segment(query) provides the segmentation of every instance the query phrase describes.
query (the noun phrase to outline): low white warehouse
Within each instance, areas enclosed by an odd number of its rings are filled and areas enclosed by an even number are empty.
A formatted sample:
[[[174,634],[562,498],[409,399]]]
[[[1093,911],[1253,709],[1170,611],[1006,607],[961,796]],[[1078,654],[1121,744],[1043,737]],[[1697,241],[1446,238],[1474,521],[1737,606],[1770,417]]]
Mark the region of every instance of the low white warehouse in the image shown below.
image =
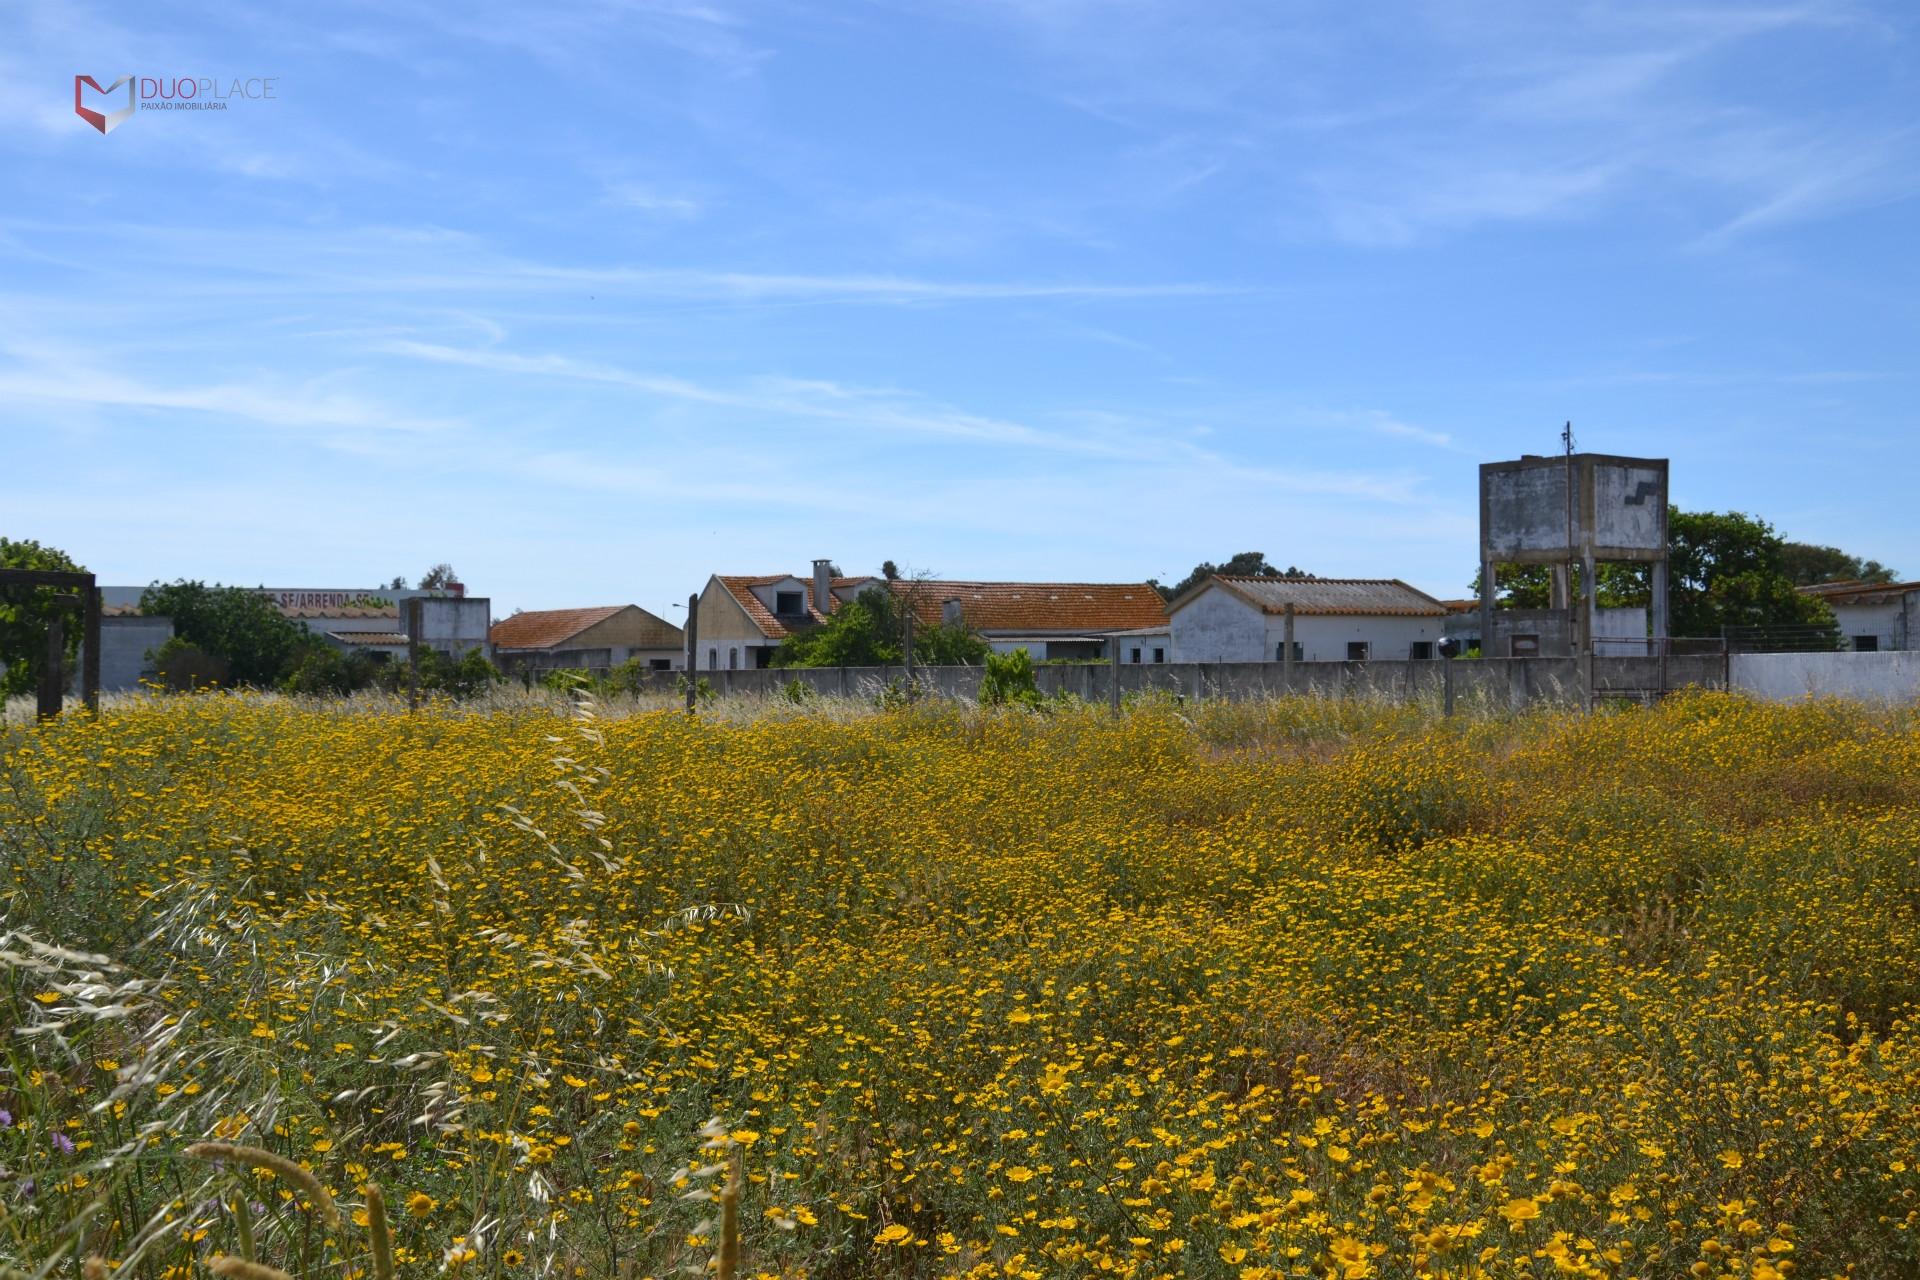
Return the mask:
[[[1450,611],[1445,604],[1397,579],[1352,579],[1215,576],[1184,593],[1168,605],[1173,662],[1242,662],[1282,660],[1287,608],[1293,606],[1294,660],[1307,662],[1434,658]]]

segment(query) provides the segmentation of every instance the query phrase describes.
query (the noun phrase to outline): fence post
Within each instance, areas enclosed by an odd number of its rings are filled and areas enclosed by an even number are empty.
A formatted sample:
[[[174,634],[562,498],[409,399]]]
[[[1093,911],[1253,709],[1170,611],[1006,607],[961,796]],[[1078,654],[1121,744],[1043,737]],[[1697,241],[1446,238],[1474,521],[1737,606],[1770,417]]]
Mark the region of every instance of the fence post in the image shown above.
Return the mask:
[[[101,676],[101,632],[102,598],[100,590],[90,581],[83,591],[84,609],[82,640],[83,645],[81,687],[84,702],[88,712],[97,713],[99,709]]]
[[[410,713],[417,711],[419,702],[420,614],[420,596],[413,596],[406,600],[405,622],[408,641],[408,704]]]
[[[1289,601],[1284,607],[1283,618],[1283,677],[1287,694],[1293,694],[1293,687],[1295,638],[1295,604]]]
[[[49,617],[47,628],[47,647],[40,675],[37,703],[37,717],[43,720],[50,720],[61,713],[63,703],[64,647],[64,625],[59,613]]]
[[[1447,645],[1443,653],[1443,692],[1444,714],[1449,717],[1453,716],[1455,711],[1454,657],[1451,645]]]
[[[1109,642],[1111,647],[1109,700],[1111,713],[1116,716],[1120,713],[1121,704],[1120,691],[1120,680],[1121,668],[1119,639],[1114,635]]]
[[[686,633],[685,709],[689,717],[696,714],[698,635],[697,628],[699,597],[698,592],[689,595]]]

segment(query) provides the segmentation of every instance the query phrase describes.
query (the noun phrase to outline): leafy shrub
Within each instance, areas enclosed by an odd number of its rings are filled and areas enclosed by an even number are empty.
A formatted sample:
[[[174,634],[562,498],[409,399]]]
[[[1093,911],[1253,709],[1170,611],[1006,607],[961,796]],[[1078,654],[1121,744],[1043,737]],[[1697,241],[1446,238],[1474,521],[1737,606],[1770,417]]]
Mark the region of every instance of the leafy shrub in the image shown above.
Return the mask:
[[[1037,687],[1034,664],[1026,648],[1017,648],[1008,653],[987,655],[979,692],[981,705],[1037,708],[1042,700]]]

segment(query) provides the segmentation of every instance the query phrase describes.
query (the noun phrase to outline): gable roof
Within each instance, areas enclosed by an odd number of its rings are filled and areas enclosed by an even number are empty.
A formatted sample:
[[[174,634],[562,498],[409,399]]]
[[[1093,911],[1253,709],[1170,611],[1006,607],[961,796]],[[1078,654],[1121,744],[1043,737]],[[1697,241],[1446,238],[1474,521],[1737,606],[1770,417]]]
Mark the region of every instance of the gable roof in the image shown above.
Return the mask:
[[[825,619],[814,606],[811,578],[800,575],[785,573],[768,575],[714,575],[717,580],[759,630],[770,639],[781,640],[795,632],[755,595],[752,589],[789,581],[801,583],[804,613],[788,620],[803,623],[802,629],[820,624]],[[833,593],[879,580],[869,575],[836,577],[831,579],[829,589]],[[837,597],[831,603],[835,609],[840,602]]]
[[[1158,592],[1148,583],[1118,584],[921,581],[895,580],[891,585],[896,594],[910,599],[917,620],[931,626],[942,622],[944,601],[958,598],[964,623],[978,633],[1015,631],[1033,634],[1049,632],[1099,633],[1165,625],[1167,610]]]
[[[1297,616],[1448,616],[1449,606],[1398,579],[1348,579],[1213,575],[1168,605],[1170,615],[1216,585],[1267,614],[1282,614],[1291,603]]]
[[[493,625],[489,633],[490,642],[497,648],[520,649],[556,648],[575,635],[633,606],[629,605],[540,611],[524,611]]]
[[[1920,590],[1920,582],[1890,583],[1868,583],[1857,579],[1801,586],[1797,589],[1801,594],[1813,596],[1826,600],[1830,605],[1874,605],[1890,603],[1907,594]]]

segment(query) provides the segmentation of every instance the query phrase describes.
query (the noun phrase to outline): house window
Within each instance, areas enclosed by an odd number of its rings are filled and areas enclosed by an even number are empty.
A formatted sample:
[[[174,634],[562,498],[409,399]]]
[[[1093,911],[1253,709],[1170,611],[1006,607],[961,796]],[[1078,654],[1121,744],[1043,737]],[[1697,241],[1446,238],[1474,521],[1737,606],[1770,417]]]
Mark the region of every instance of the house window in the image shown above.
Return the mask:
[[[1511,657],[1539,657],[1540,647],[1538,634],[1514,634],[1511,640]]]
[[[1275,661],[1286,661],[1286,641],[1281,641],[1276,644],[1276,651]],[[1296,640],[1293,644],[1293,660],[1297,662],[1303,661],[1303,643]]]
[[[717,669],[717,648],[709,648],[709,670]]]
[[[1410,660],[1431,660],[1434,656],[1434,643],[1430,641],[1415,641],[1410,645]]]
[[[1164,663],[1165,659],[1165,650],[1161,647],[1155,647],[1153,650],[1153,662],[1156,664]]]
[[[728,670],[738,669],[738,651],[737,647],[730,647],[729,652],[729,659]]]
[[[797,615],[804,612],[803,593],[798,591],[777,591],[776,596],[775,613],[783,615]]]
[[[1856,635],[1852,637],[1852,649],[1857,652],[1873,652],[1878,651],[1878,635]]]
[[[1142,660],[1142,649],[1136,646],[1131,649],[1131,654],[1130,661],[1134,664],[1140,664]]]
[[[666,658],[654,658],[649,660],[649,669],[659,671],[671,670],[671,660]]]
[[[1348,642],[1347,649],[1347,661],[1363,662],[1369,660],[1369,642],[1361,641]]]

